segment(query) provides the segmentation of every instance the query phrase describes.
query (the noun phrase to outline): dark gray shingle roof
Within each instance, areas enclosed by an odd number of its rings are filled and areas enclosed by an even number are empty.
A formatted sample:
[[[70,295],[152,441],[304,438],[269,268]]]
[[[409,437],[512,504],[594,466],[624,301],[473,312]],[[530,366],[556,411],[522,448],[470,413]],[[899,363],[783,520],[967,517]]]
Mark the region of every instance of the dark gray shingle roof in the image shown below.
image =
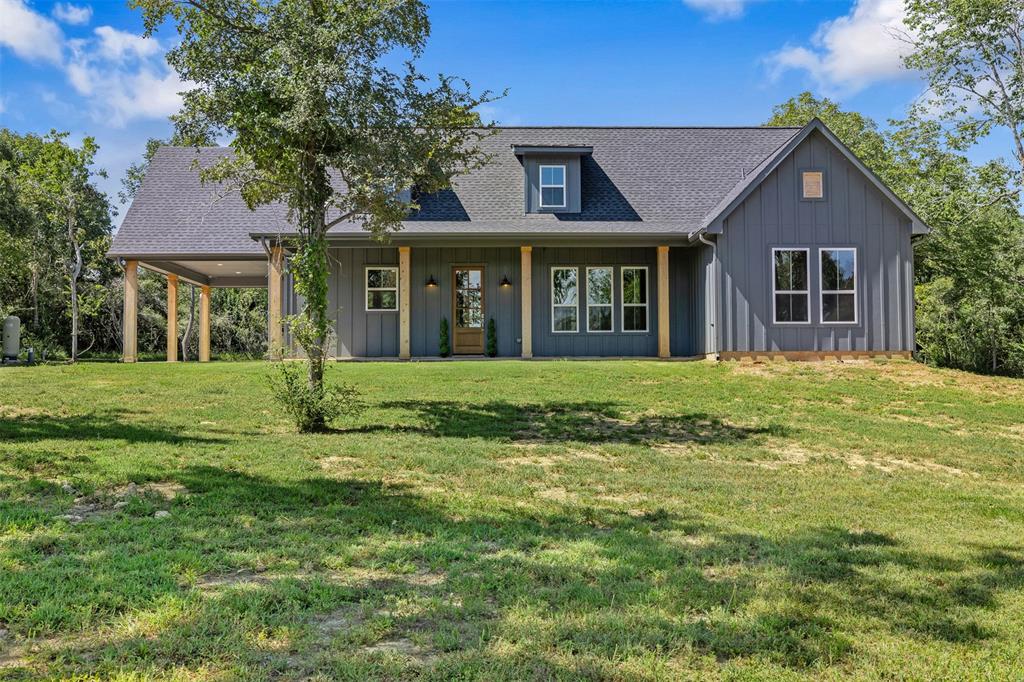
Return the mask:
[[[452,190],[420,199],[422,210],[404,223],[403,232],[420,234],[630,234],[687,233],[699,229],[706,216],[756,168],[798,132],[795,128],[515,127],[505,127],[483,141],[482,147],[495,158],[484,168],[456,179]],[[251,212],[238,195],[200,184],[194,162],[206,167],[231,151],[226,148],[162,148],[155,154],[141,188],[115,238],[110,255],[263,254],[262,249],[249,235],[290,233],[283,206],[265,206]],[[522,165],[513,152],[513,145],[593,147],[593,152],[581,160],[582,210],[579,214],[524,215]],[[358,223],[337,225],[331,232],[341,235],[362,232]]]

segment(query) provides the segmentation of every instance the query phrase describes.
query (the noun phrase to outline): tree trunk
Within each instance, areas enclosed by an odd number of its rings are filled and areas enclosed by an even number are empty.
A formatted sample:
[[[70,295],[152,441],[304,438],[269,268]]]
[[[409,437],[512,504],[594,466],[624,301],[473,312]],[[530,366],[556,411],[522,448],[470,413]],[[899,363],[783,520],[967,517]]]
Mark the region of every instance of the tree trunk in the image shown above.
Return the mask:
[[[81,273],[82,265],[81,246],[78,242],[75,232],[74,205],[72,205],[68,220],[69,237],[74,253],[74,258],[70,275],[72,329],[71,334],[71,361],[76,363],[78,354],[78,334],[79,312],[77,282]]]
[[[195,314],[196,302],[196,293],[194,285],[190,285],[190,305],[189,320],[181,340],[182,358],[183,363],[188,361],[188,348],[193,327]]]

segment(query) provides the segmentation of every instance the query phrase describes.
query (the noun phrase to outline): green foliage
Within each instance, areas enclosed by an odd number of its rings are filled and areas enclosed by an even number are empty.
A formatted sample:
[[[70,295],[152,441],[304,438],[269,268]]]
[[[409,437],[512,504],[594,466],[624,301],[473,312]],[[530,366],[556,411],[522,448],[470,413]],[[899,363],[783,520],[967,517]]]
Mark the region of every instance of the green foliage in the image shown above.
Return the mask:
[[[185,93],[183,109],[175,118],[178,134],[190,138],[229,133],[235,156],[203,172],[204,179],[231,182],[250,206],[284,202],[296,232],[291,269],[296,292],[305,303],[291,331],[308,358],[310,384],[321,383],[332,321],[328,318],[326,236],[329,227],[343,221],[358,221],[372,234],[382,238],[395,229],[415,203],[403,190],[413,187],[426,194],[449,187],[452,176],[483,164],[486,159],[476,143],[485,133],[474,110],[491,95],[473,96],[467,83],[445,76],[430,84],[414,67],[430,32],[425,4],[419,1],[363,0],[210,0],[175,4],[164,0],[131,0],[130,6],[142,10],[147,36],[169,20],[177,26],[180,40],[167,54],[168,62],[193,89]],[[399,51],[409,56],[401,70],[392,69],[387,58]]]
[[[308,381],[307,374],[299,363],[287,361],[275,362],[270,379],[271,388],[275,400],[291,418],[299,431],[312,432],[328,430],[331,423],[342,416],[354,417],[360,413],[364,408],[359,391],[353,386],[347,384],[329,385],[324,383],[314,384]]]
[[[494,318],[489,318],[486,329],[486,345],[485,354],[489,357],[496,357],[498,352],[497,347],[497,343],[496,324]]]
[[[1009,132],[1013,144],[1012,153],[1017,162],[1017,191],[1021,188],[1024,165],[1024,11],[1024,0],[906,0],[907,37],[914,49],[904,60],[908,68],[922,72],[927,80],[931,108],[952,124],[960,146],[969,146],[996,128],[1003,128]]]
[[[95,186],[94,179],[105,174],[92,166],[98,148],[93,139],[87,136],[76,149],[67,143],[68,134],[52,131],[44,136],[22,135],[3,128],[0,132],[0,258],[0,312],[17,314],[24,321],[27,337],[39,348],[76,358],[80,336],[87,339],[86,349],[107,341],[100,318],[107,279],[116,268],[105,256],[112,229],[112,211],[105,196]]]
[[[441,357],[449,357],[451,354],[449,323],[446,317],[442,317],[440,323],[439,353]]]

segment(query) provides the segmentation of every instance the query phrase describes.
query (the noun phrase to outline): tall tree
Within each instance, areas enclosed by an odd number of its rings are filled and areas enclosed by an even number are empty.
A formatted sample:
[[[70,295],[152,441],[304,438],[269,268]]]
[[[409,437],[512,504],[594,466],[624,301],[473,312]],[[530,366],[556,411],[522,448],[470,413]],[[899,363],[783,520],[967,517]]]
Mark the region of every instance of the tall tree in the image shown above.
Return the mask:
[[[58,258],[64,264],[70,297],[70,358],[77,361],[79,347],[80,301],[79,283],[90,256],[104,251],[110,231],[110,213],[106,198],[93,184],[94,178],[105,177],[105,172],[92,167],[98,147],[92,137],[86,137],[79,148],[67,144],[68,133],[52,131],[42,139],[30,137],[25,141],[34,153],[19,167],[16,181],[22,194],[36,213],[37,224],[50,226],[60,238],[52,240],[63,245],[64,252]],[[40,249],[53,245],[42,244]]]
[[[184,94],[184,108],[175,118],[179,134],[189,137],[214,133],[231,135],[235,156],[203,172],[204,179],[233,183],[250,206],[282,201],[298,234],[291,263],[296,290],[305,306],[292,323],[293,334],[308,358],[308,388],[315,398],[324,395],[323,372],[331,326],[327,297],[327,231],[344,221],[357,221],[378,237],[400,228],[401,219],[416,206],[408,189],[429,193],[448,187],[453,176],[486,162],[477,142],[483,133],[475,107],[490,99],[490,93],[474,96],[466,82],[443,76],[432,84],[415,69],[414,60],[421,54],[430,31],[426,7],[416,0],[133,0],[129,4],[143,12],[147,36],[168,19],[175,21],[181,40],[166,56],[183,80],[195,86]],[[307,428],[325,428],[325,419],[313,417]],[[400,69],[388,65],[404,56],[406,60]]]
[[[1016,160],[1019,173],[1024,169],[1024,0],[906,0],[908,33],[904,37],[914,48],[904,61],[909,68],[922,71],[928,80],[933,107],[954,123],[955,129],[966,147],[998,127],[1008,130],[1012,140],[1011,154]],[[1019,193],[1023,177],[1018,173],[1016,185]]]

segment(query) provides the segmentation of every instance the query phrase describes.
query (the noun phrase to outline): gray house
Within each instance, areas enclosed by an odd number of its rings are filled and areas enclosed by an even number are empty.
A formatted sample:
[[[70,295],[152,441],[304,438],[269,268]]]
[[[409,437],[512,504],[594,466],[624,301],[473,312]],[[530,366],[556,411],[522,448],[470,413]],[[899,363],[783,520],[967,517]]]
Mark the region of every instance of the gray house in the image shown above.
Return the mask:
[[[817,120],[802,128],[505,127],[483,142],[493,162],[456,180],[451,190],[418,198],[421,207],[385,245],[372,240],[357,222],[331,228],[330,306],[336,329],[336,357],[407,358],[438,356],[440,321],[449,320],[454,355],[483,354],[487,321],[494,319],[500,357],[685,357],[907,355],[914,349],[912,237],[929,231],[922,221]],[[169,298],[168,360],[176,359],[174,303],[179,279],[201,286],[201,359],[209,359],[209,293],[211,287],[268,287],[270,347],[288,345],[281,319],[299,309],[286,269],[291,228],[280,205],[248,210],[238,196],[199,182],[195,162],[208,166],[230,150],[163,147],[157,152],[109,254],[125,261],[125,361],[134,361],[138,266],[167,275]]]

